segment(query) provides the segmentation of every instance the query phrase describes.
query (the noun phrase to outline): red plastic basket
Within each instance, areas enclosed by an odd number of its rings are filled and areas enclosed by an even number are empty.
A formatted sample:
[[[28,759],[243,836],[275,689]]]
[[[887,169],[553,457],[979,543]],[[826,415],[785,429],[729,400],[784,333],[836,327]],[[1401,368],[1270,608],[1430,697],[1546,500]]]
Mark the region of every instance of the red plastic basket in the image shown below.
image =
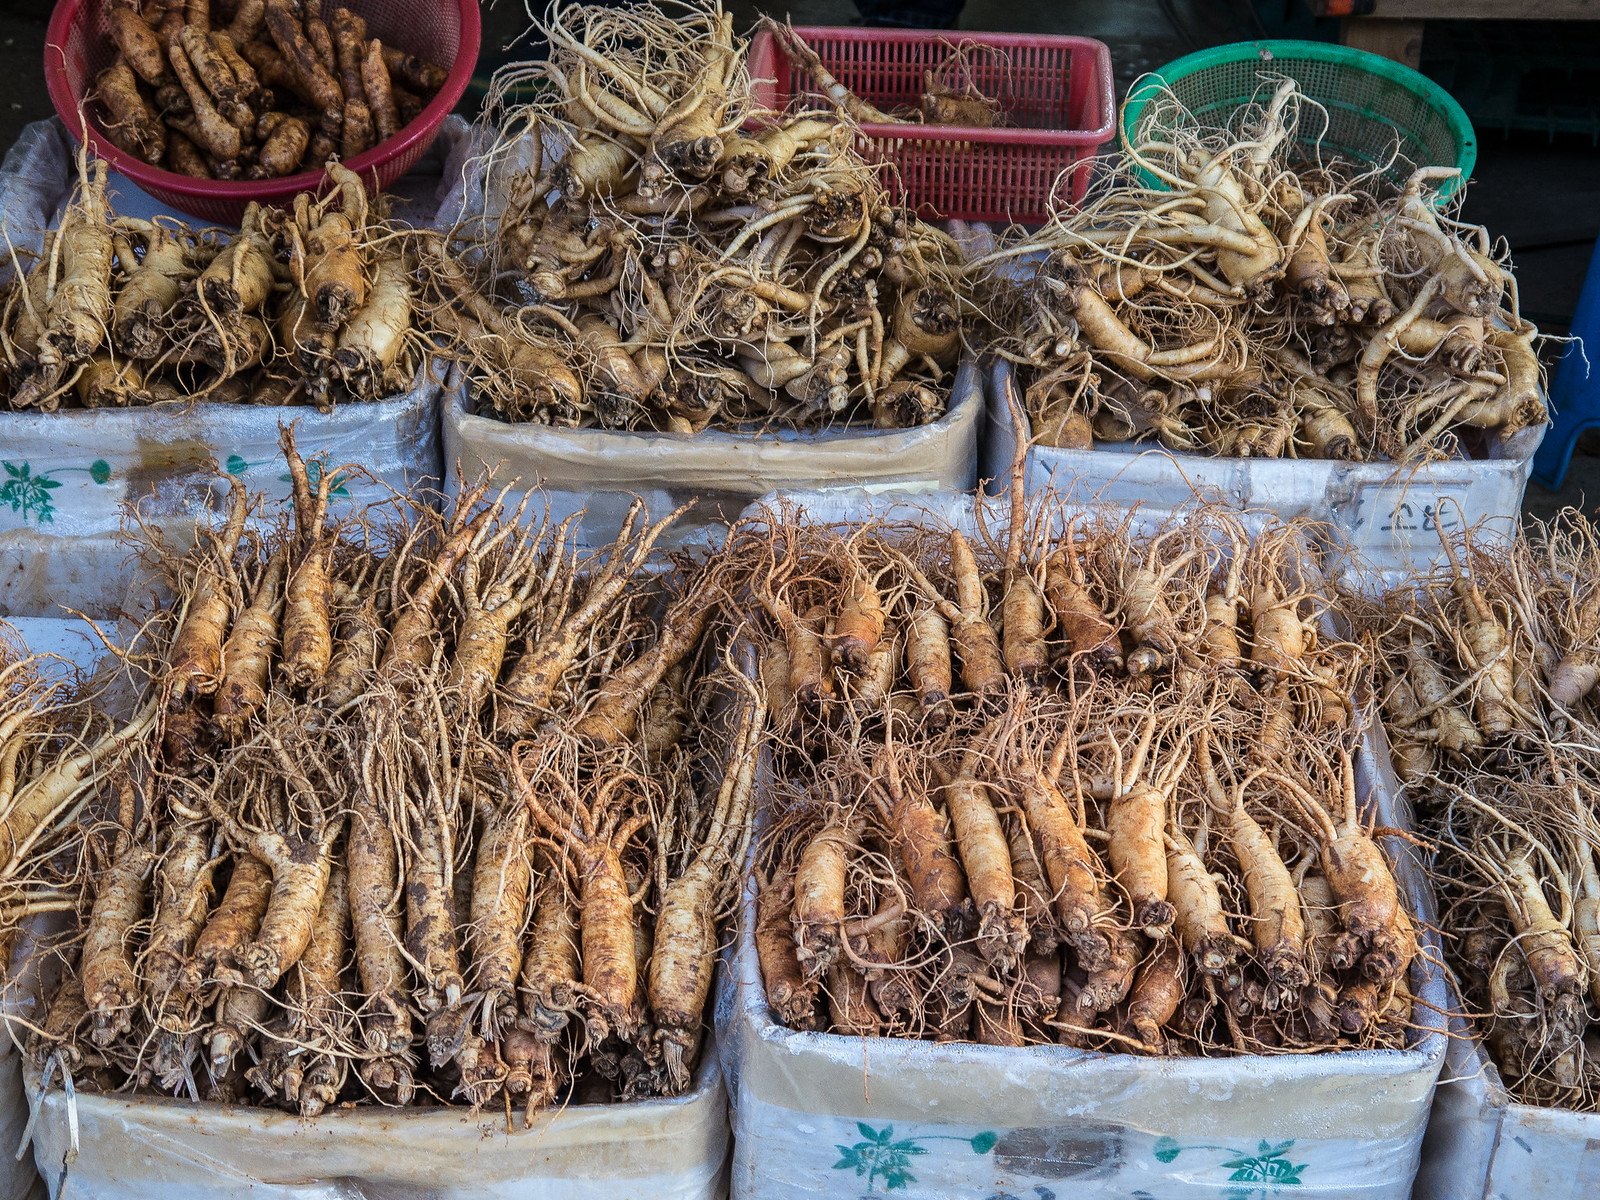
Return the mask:
[[[318,190],[327,178],[321,170],[258,181],[218,181],[192,178],[154,167],[117,148],[98,129],[93,109],[82,103],[100,70],[112,63],[116,50],[110,39],[103,0],[60,0],[52,14],[44,50],[47,88],[57,112],[75,137],[86,137],[93,152],[161,203],[205,221],[237,225],[250,201],[283,206],[301,192]],[[411,169],[426,151],[470,82],[478,57],[481,35],[481,17],[478,0],[337,0],[367,21],[369,35],[397,48],[451,66],[446,84],[414,120],[397,134],[344,164],[378,190],[385,189]]]
[[[1110,52],[1102,42],[1083,37],[982,33],[944,33],[839,27],[799,27],[795,31],[839,82],[881,110],[915,109],[924,88],[924,72],[944,64],[957,49],[967,51],[968,76],[983,94],[999,102],[1006,121],[1002,128],[906,124],[863,124],[862,149],[871,160],[893,164],[894,185],[903,201],[928,218],[1042,223],[1053,206],[1078,203],[1087,189],[1097,148],[1111,140],[1115,117]],[[769,31],[760,31],[751,42],[750,68],[759,101],[781,111],[800,96],[808,103],[827,103],[810,79]]]

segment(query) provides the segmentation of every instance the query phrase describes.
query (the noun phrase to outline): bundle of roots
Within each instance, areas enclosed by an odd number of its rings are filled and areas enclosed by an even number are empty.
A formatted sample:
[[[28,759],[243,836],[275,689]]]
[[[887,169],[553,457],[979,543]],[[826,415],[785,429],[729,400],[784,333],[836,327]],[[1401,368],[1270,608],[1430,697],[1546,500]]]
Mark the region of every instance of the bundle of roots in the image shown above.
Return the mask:
[[[1127,518],[1067,517],[1046,500],[999,541],[921,526],[812,524],[790,511],[736,531],[729,548],[750,572],[751,607],[762,610],[760,673],[778,774],[760,846],[755,943],[775,1018],[796,1029],[1020,1046],[1042,1042],[1141,1054],[1293,1053],[1407,1045],[1412,1005],[1408,970],[1418,953],[1415,925],[1388,859],[1358,809],[1352,754],[1364,667],[1356,648],[1320,632],[1324,596],[1311,577],[1303,528],[1285,525],[1251,540],[1231,518],[1202,515],[1143,532]]]
[[[80,815],[90,798],[100,790],[129,744],[149,727],[155,711],[145,711],[121,730],[114,730],[103,701],[108,690],[115,690],[115,678],[83,678],[52,656],[29,651],[14,627],[0,621],[0,963],[8,963],[26,922],[43,914],[74,910],[77,902],[82,843]]]
[[[694,0],[669,14],[649,4],[552,6],[539,28],[551,43],[548,60],[502,71],[486,122],[485,212],[452,233],[417,239],[414,264],[446,347],[475,370],[480,409],[509,421],[681,432],[776,423],[808,428],[862,420],[887,429],[933,422],[946,410],[948,376],[960,351],[959,249],[947,236],[892,206],[878,180],[851,143],[853,125],[833,113],[778,114],[756,110],[745,64],[746,47],[716,0]],[[517,106],[504,99],[537,84],[540,98]]]
[[[568,523],[524,522],[478,486],[442,513],[329,519],[328,492],[346,469],[302,462],[285,432],[293,516],[265,511],[236,483],[229,512],[186,556],[148,544],[170,572],[174,596],[121,656],[147,677],[140,717],[85,749],[24,756],[33,777],[16,794],[59,798],[71,773],[88,849],[77,921],[32,1054],[64,1065],[80,1087],[278,1105],[311,1117],[337,1104],[467,1103],[537,1111],[553,1103],[673,1095],[688,1089],[700,1052],[709,984],[748,837],[752,772],[763,712],[742,676],[727,665],[714,612],[724,585],[716,562],[652,559],[665,524],[630,513],[613,544],[580,556]]]
[[[57,227],[46,232],[42,252],[27,268],[13,248],[11,278],[0,293],[3,408],[50,410],[71,405],[93,408],[192,401],[329,406],[339,399],[372,400],[407,389],[416,375],[427,343],[413,328],[411,289],[398,245],[384,240],[358,177],[334,163],[329,170],[338,186],[319,202],[302,193],[290,212],[251,206],[238,233],[190,229],[174,221],[112,217],[107,205],[105,163],[96,162],[82,172],[81,184]]]
[[[1384,668],[1378,689],[1394,762],[1433,848],[1432,869],[1441,897],[1447,956],[1469,1017],[1512,1093],[1524,1102],[1592,1111],[1600,1110],[1600,696],[1600,530],[1571,509],[1551,524],[1488,545],[1463,532],[1442,534],[1448,562],[1427,579],[1406,582],[1374,600],[1351,594],[1344,602]]]
[[[1168,140],[1124,144],[1124,161],[1083,206],[992,255],[985,305],[996,325],[997,350],[1017,365],[1034,429],[1043,443],[1070,449],[1152,438],[1170,449],[1233,457],[1283,457],[1408,462],[1485,452],[1491,432],[1503,438],[1545,420],[1533,326],[1518,313],[1515,280],[1485,231],[1440,212],[1433,189],[1455,171],[1423,168],[1396,187],[1393,168],[1342,161],[1296,135],[1328,116],[1286,80],[1222,129],[1156,119]]]
[[[165,0],[103,0],[116,60],[98,75],[92,95],[96,125],[114,145],[148,163],[182,175],[223,180],[266,179],[320,168],[331,160],[362,154],[409,124],[447,81],[446,69],[367,37],[366,20],[341,5],[327,13],[321,0]]]

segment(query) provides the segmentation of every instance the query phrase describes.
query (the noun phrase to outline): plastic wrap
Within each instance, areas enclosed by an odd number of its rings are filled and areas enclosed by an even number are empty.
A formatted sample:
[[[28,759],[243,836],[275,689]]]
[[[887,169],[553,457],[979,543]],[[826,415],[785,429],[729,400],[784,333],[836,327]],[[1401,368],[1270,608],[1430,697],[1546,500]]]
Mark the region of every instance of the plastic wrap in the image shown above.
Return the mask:
[[[634,496],[642,497],[656,517],[692,500],[694,506],[678,522],[665,544],[704,540],[717,526],[731,522],[750,502],[774,489],[857,487],[925,492],[969,489],[974,485],[977,432],[984,405],[979,373],[972,360],[964,360],[955,376],[948,413],[933,425],[901,430],[852,429],[818,433],[775,431],[757,435],[714,430],[692,435],[558,429],[534,424],[513,425],[473,414],[467,389],[452,397],[444,416],[444,446],[451,493],[488,468],[502,484],[516,480],[525,488],[542,487],[555,519],[585,510],[581,537],[593,544],[609,543]]]
[[[1233,1200],[1278,1194],[1404,1200],[1416,1171],[1429,1102],[1445,1051],[1442,1011],[1446,994],[1433,947],[1412,966],[1416,1030],[1412,1049],[1297,1056],[1186,1059],[1086,1053],[1062,1047],[999,1048],[797,1032],[775,1023],[767,1005],[750,930],[755,899],[749,894],[733,964],[719,994],[718,1027],[734,1110],[733,1196],[738,1200],[792,1200],[893,1192],[909,1197],[997,1200]],[[965,497],[900,498],[856,493],[785,497],[804,506],[811,520],[918,517],[972,530],[973,499]],[[1381,746],[1369,740],[1358,756],[1358,787],[1376,807],[1379,825],[1397,826],[1389,794],[1374,784]],[[1423,911],[1426,883],[1407,845],[1386,840],[1414,911]]]
[[[1422,1164],[1414,1194],[1416,1200],[1586,1200],[1600,1194],[1600,1115],[1520,1104],[1505,1089],[1494,1065],[1466,1023],[1456,1019],[1451,1024],[1451,1042],[1423,1148]]]
[[[468,1113],[462,1109],[342,1110],[312,1120],[273,1110],[193,1103],[186,1100],[65,1093],[58,1084],[42,1092],[31,1069],[27,1080],[29,1097],[38,1106],[33,1133],[34,1156],[52,1198],[123,1200],[209,1200],[220,1197],[249,1197],[253,1200],[398,1200],[402,1197],[435,1200],[715,1200],[723,1194],[728,1138],[726,1097],[713,1052],[706,1053],[691,1093],[677,1099],[571,1107],[538,1115],[532,1129],[509,1128],[503,1112]]]
[[[1491,457],[1479,460],[1450,460],[1413,466],[1298,459],[1244,459],[1177,453],[1140,444],[1100,446],[1085,452],[1034,445],[1026,456],[1026,485],[1030,490],[1052,486],[1074,499],[1125,504],[1144,502],[1172,505],[1197,497],[1287,517],[1308,516],[1329,522],[1342,547],[1358,560],[1381,569],[1431,566],[1441,554],[1437,528],[1481,527],[1508,533],[1517,527],[1534,454],[1548,425],[1523,430],[1506,439],[1491,438]],[[993,481],[1008,478],[1015,446],[1009,397],[1016,392],[1014,368],[998,361],[987,370],[989,387],[981,475]]]
[[[118,540],[126,505],[136,504],[144,518],[180,540],[209,501],[224,503],[231,475],[272,498],[290,496],[290,479],[279,448],[280,423],[295,422],[297,446],[304,457],[335,466],[353,462],[363,469],[335,481],[329,511],[346,513],[395,495],[437,488],[442,474],[438,420],[441,392],[454,381],[441,363],[429,360],[410,392],[380,401],[337,406],[325,413],[312,408],[203,403],[190,406],[0,413],[0,611],[18,615],[56,616],[64,605],[95,616],[122,602],[133,576],[129,548]]]

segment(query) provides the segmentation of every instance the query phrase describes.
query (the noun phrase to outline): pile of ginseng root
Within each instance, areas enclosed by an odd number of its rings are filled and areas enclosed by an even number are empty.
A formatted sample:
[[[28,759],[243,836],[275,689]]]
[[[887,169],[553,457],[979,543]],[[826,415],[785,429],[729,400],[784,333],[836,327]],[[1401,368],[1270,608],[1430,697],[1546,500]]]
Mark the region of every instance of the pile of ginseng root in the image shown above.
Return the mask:
[[[292,516],[234,488],[229,513],[181,557],[154,540],[146,549],[169,569],[174,596],[121,654],[148,677],[139,717],[116,731],[121,751],[76,774],[85,839],[81,899],[31,1051],[41,1069],[53,1059],[83,1090],[168,1093],[317,1114],[337,1105],[450,1103],[534,1113],[552,1104],[678,1095],[693,1084],[712,971],[747,845],[752,774],[763,708],[726,656],[714,615],[724,585],[716,562],[651,557],[666,524],[630,512],[612,544],[580,554],[571,531],[472,487],[441,514],[328,516],[328,468],[312,476],[284,434],[294,493]],[[60,768],[34,754],[41,779]]]
[[[1344,162],[1296,139],[1324,127],[1328,115],[1288,82],[1268,78],[1257,98],[1223,128],[1196,127],[1192,119],[1146,121],[1168,140],[1126,144],[1120,168],[1100,182],[1080,211],[1060,214],[1038,232],[1023,232],[983,264],[992,270],[984,305],[995,325],[993,349],[1016,364],[1028,414],[1043,444],[1071,449],[1151,439],[1170,449],[1227,457],[1289,457],[1406,463],[1486,453],[1491,434],[1502,438],[1545,420],[1533,325],[1521,317],[1510,267],[1482,227],[1466,225],[1435,204],[1438,187],[1457,172]],[[1177,109],[1170,97],[1151,101],[1157,109]]]
[[[757,111],[746,65],[746,46],[717,0],[695,0],[664,10],[649,4],[553,6],[537,27],[550,43],[548,59],[502,71],[485,120],[481,215],[466,218],[451,235],[419,238],[415,266],[447,352],[474,368],[478,410],[511,422],[684,433],[775,424],[806,429],[860,423],[891,429],[927,424],[942,417],[961,341],[960,250],[948,236],[890,204],[883,185],[852,144],[853,124],[835,113]],[[538,98],[516,106],[503,98],[536,86]]]
[[[1440,897],[1445,959],[1459,985],[1464,1008],[1511,1094],[1527,1103],[1588,1111],[1600,1111],[1600,693],[1600,529],[1573,509],[1546,525],[1534,526],[1510,542],[1454,533],[1445,538],[1446,560],[1430,577],[1405,582],[1373,600],[1353,593],[1342,599],[1384,669],[1378,687],[1394,764],[1432,850],[1430,867]]]
[[[1311,581],[1303,527],[1282,525],[1252,541],[1232,518],[1203,514],[1145,529],[1129,516],[1064,516],[1047,499],[993,540],[930,523],[827,525],[790,510],[736,532],[728,547],[751,577],[749,605],[765,614],[757,635],[778,782],[761,810],[754,942],[773,1015],[793,1029],[1014,1046],[1048,1043],[1121,1053],[1198,1056],[1399,1048],[1410,1043],[1413,1000],[1408,970],[1420,952],[1407,898],[1358,803],[1353,766],[1364,665],[1354,645],[1324,636],[1318,621],[1327,599]]]
[[[449,78],[446,69],[368,37],[365,19],[343,6],[328,7],[314,0],[101,0],[117,58],[97,76],[92,95],[103,132],[116,146],[146,162],[183,175],[226,180],[267,179],[319,168],[338,156],[348,160],[392,136],[415,118]]]
[[[45,232],[41,252],[28,263],[14,245],[24,230],[7,240],[11,277],[0,289],[0,410],[117,407],[198,401],[277,405],[378,399],[410,388],[428,347],[413,321],[412,290],[398,242],[385,236],[380,214],[371,210],[360,179],[335,163],[328,169],[337,186],[323,199],[301,194],[290,211],[249,206],[239,233],[191,229],[174,220],[115,217],[108,207],[105,163],[80,164],[80,183],[56,227]]]

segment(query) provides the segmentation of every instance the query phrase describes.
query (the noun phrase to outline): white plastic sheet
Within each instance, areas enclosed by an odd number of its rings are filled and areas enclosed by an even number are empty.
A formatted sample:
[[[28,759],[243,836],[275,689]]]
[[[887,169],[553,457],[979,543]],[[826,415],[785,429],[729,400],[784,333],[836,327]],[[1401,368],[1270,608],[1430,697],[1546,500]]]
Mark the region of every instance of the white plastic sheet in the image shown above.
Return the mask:
[[[977,433],[984,406],[977,367],[967,359],[956,372],[948,414],[935,424],[904,430],[845,429],[819,433],[776,431],[757,435],[711,430],[695,435],[557,429],[531,424],[514,425],[474,415],[468,391],[452,397],[444,412],[444,444],[451,493],[489,469],[502,484],[517,481],[519,489],[543,488],[553,515],[559,519],[583,509],[582,538],[591,545],[609,543],[634,496],[643,497],[651,514],[659,517],[688,502],[693,505],[670,532],[667,544],[701,541],[735,518],[752,501],[774,489],[856,487],[926,492],[969,489],[974,485]]]
[[[753,896],[748,896],[732,968],[719,995],[718,1026],[734,1109],[735,1154],[731,1187],[735,1200],[802,1200],[887,1193],[931,1200],[1237,1200],[1278,1195],[1405,1200],[1415,1173],[1430,1099],[1445,1049],[1440,1012],[1445,998],[1435,952],[1413,966],[1415,1041],[1406,1051],[1218,1059],[1156,1059],[1046,1047],[1010,1049],[795,1032],[775,1023],[767,1005],[752,940]],[[816,520],[861,518],[921,519],[972,529],[973,499],[965,497],[908,498],[848,493],[788,497]],[[1380,747],[1369,743],[1360,752],[1358,785],[1384,826],[1399,821],[1374,778]],[[1416,910],[1427,887],[1406,845],[1388,840],[1402,882]]]
[[[1053,487],[1078,500],[1124,504],[1150,502],[1170,506],[1198,498],[1287,517],[1307,516],[1330,523],[1343,549],[1363,563],[1381,569],[1431,566],[1441,553],[1437,530],[1480,526],[1488,533],[1508,534],[1517,527],[1532,460],[1548,426],[1539,426],[1493,442],[1491,457],[1480,460],[1451,460],[1414,466],[1293,459],[1230,459],[1172,452],[1142,444],[1097,447],[1083,452],[1034,445],[1026,456],[1027,489]],[[1020,397],[1010,363],[995,363],[988,369],[988,407],[980,474],[991,481],[1008,479],[1015,446],[1009,395]]]
[[[136,505],[145,518],[181,541],[208,504],[224,504],[231,475],[255,492],[276,498],[289,496],[291,484],[279,447],[280,423],[294,423],[298,449],[318,470],[352,464],[361,468],[335,480],[329,509],[336,514],[440,486],[441,464],[438,419],[441,395],[450,378],[442,364],[429,361],[408,393],[371,403],[340,405],[325,413],[312,408],[201,403],[191,406],[0,413],[0,613],[41,616],[59,615],[63,605],[97,616],[120,604],[133,581],[131,551],[118,538],[127,505]]]
[[[52,1197],[92,1200],[208,1200],[225,1196],[269,1200],[714,1200],[723,1194],[728,1137],[725,1094],[713,1054],[706,1055],[692,1093],[673,1100],[570,1107],[538,1116],[532,1129],[523,1129],[518,1115],[509,1133],[504,1114],[445,1110],[344,1109],[312,1120],[270,1110],[193,1103],[177,1099],[77,1094],[70,1102],[59,1084],[40,1094],[34,1072],[27,1079],[30,1099],[39,1104],[33,1137],[35,1159]]]

